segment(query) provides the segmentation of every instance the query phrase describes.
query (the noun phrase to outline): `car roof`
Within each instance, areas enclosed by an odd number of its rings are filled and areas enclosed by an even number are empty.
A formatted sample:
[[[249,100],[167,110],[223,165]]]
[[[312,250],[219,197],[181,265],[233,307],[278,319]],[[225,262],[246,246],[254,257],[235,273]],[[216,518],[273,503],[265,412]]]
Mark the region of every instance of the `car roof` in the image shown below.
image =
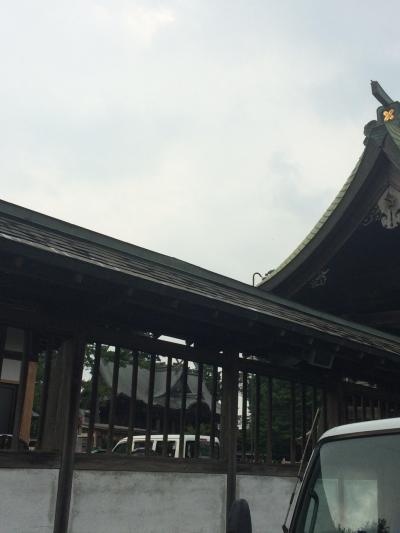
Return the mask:
[[[389,418],[391,419],[386,419],[362,422],[348,424],[335,427],[328,430],[318,439],[321,441],[327,438],[339,438],[350,434],[369,433],[399,430],[400,432],[400,418]]]
[[[150,436],[150,440],[159,439],[163,439],[163,434],[153,434]],[[177,434],[168,434],[168,440],[179,439],[181,435]],[[147,437],[144,435],[137,435],[133,437],[133,439],[137,439],[142,440],[140,439],[144,439]],[[195,436],[193,435],[184,435],[185,438],[195,438]]]
[[[168,440],[175,440],[180,438],[180,434],[168,434]],[[150,436],[150,440],[159,439],[163,439],[163,435],[161,434],[155,434]],[[145,440],[147,436],[143,435],[135,435],[134,437],[133,435],[133,440]],[[184,435],[184,438],[190,438],[195,439],[195,435]],[[211,437],[207,436],[200,435],[201,440],[202,439],[208,439]],[[126,441],[128,437],[124,437],[120,442]],[[217,437],[216,440],[218,440]]]
[[[146,435],[133,435],[133,441],[141,441],[146,439]],[[163,435],[161,434],[150,435],[150,440],[163,440]],[[168,440],[180,440],[180,435],[178,434],[168,434]],[[190,440],[195,440],[196,436],[192,434],[186,434],[183,439]],[[210,436],[206,435],[200,435],[200,440],[211,440]],[[123,437],[125,438],[120,439],[117,444],[127,442],[127,437]],[[215,442],[219,444],[219,439],[215,436]]]

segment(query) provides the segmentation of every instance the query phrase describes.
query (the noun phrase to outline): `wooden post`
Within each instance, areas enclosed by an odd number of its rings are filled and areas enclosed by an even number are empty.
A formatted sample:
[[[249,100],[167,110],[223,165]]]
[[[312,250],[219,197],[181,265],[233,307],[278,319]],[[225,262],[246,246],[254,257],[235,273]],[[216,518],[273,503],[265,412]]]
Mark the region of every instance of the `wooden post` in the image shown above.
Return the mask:
[[[32,352],[32,333],[25,331],[24,336],[24,350],[22,355],[18,389],[13,430],[12,445],[12,450],[18,450],[19,446],[20,435],[23,413],[28,375],[28,367]]]
[[[268,379],[268,385],[267,408],[267,455],[266,453],[267,459],[267,463],[272,465],[272,456],[273,458],[272,449],[272,402],[273,396],[272,392],[273,382],[271,376]]]
[[[311,423],[313,423],[317,410],[317,390],[315,386],[313,386],[312,393],[312,419]],[[316,444],[317,440],[318,423],[317,423],[312,435],[312,447],[314,448]]]
[[[215,458],[215,443],[216,425],[215,420],[216,422],[216,412],[218,389],[218,381],[219,379],[218,368],[215,364],[213,367],[212,388],[212,393],[211,414],[210,423],[211,427],[210,436],[210,454],[211,458]]]
[[[131,388],[129,406],[128,428],[127,437],[127,453],[130,454],[132,453],[132,447],[136,414],[137,406],[137,392],[138,370],[138,360],[139,354],[136,350],[132,352],[132,365]]]
[[[145,445],[145,455],[148,456],[150,455],[151,447],[151,439],[153,420],[153,409],[154,393],[155,381],[156,359],[156,355],[151,353],[150,359],[149,382],[148,395],[146,411],[146,422]]]
[[[296,458],[296,393],[295,388],[296,386],[294,382],[290,382],[290,429],[290,460],[291,464],[295,464]]]
[[[326,413],[327,429],[340,425],[342,418],[341,409],[342,411],[342,390],[341,383],[338,383],[326,389]]]
[[[200,362],[198,365],[197,390],[196,406],[195,417],[195,458],[199,458],[200,446],[200,427],[201,413],[202,401],[203,379],[203,363]]]
[[[306,446],[307,438],[307,399],[306,386],[302,383],[301,389],[301,393],[302,415],[302,454],[303,454]]]
[[[165,458],[168,454],[168,442],[169,420],[170,401],[171,389],[171,385],[172,363],[172,357],[168,356],[167,364],[166,383],[165,403],[164,407],[163,420],[163,445],[162,454]]]
[[[90,454],[92,450],[93,444],[94,430],[96,419],[96,412],[98,400],[98,395],[99,373],[100,369],[101,349],[102,348],[101,343],[96,343],[95,350],[95,354],[93,367],[91,381],[90,413],[88,431],[87,441],[86,452]]]
[[[254,459],[256,463],[259,462],[259,451],[260,429],[260,375],[256,374],[255,378],[256,382],[255,401],[255,426],[254,449]]]
[[[49,379],[47,395],[47,404],[44,415],[43,426],[41,438],[41,449],[47,451],[61,451],[64,432],[64,422],[66,415],[66,399],[68,396],[68,391],[69,385],[67,377],[68,375],[69,359],[64,356],[64,351],[59,347],[53,353],[51,366],[49,370]]]
[[[64,426],[60,468],[59,475],[54,525],[53,533],[67,533],[69,516],[73,474],[74,459],[76,442],[79,408],[80,393],[84,356],[85,346],[82,336],[76,335],[62,345],[62,355],[67,361],[65,379],[68,383],[67,392],[65,399],[66,406],[65,411]]]
[[[5,326],[0,326],[0,379],[1,381],[2,367],[3,367],[4,355],[5,348],[7,336],[7,327]]]
[[[222,394],[221,417],[221,449],[223,459],[227,461],[227,473],[226,522],[228,525],[228,517],[231,506],[236,496],[237,436],[238,427],[237,426],[238,402],[238,372],[236,364],[236,354],[225,354],[222,375]]]
[[[111,451],[114,445],[114,426],[116,406],[117,402],[118,388],[119,375],[120,359],[120,347],[116,346],[115,348],[113,364],[113,370],[112,385],[111,396],[109,406],[108,434],[107,439],[107,451]]]
[[[179,458],[185,457],[185,452],[186,452],[185,448],[184,439],[185,431],[186,413],[187,391],[188,362],[186,359],[183,361],[182,378],[182,395],[180,415],[180,426],[179,449]]]
[[[20,433],[19,435],[20,439],[29,444],[30,439],[30,435],[32,416],[32,411],[34,399],[35,388],[37,371],[38,363],[34,361],[30,361],[28,364],[28,368],[24,401],[22,416],[21,420]]]
[[[43,378],[43,386],[42,386],[40,402],[38,436],[37,440],[36,449],[41,449],[46,420],[46,415],[48,403],[48,398],[50,379],[53,351],[49,345],[45,353],[44,371]]]
[[[247,373],[242,371],[242,462],[246,462],[247,435],[247,400],[248,402],[247,395]]]

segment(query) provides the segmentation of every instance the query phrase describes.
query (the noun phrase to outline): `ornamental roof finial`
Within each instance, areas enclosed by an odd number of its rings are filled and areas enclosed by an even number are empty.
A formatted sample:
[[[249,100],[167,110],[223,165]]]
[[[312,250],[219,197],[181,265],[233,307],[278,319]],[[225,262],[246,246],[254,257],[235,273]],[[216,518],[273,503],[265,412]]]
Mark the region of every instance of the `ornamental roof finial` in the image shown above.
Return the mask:
[[[392,104],[394,102],[390,97],[383,89],[379,83],[378,81],[372,81],[371,79],[371,88],[373,96],[384,106],[388,106]]]

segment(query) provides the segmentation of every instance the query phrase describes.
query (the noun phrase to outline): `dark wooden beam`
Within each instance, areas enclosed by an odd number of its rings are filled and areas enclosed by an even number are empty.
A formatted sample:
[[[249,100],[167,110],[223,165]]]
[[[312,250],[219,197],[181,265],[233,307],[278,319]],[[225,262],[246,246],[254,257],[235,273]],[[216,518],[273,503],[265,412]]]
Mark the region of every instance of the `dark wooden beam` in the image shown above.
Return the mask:
[[[170,408],[171,386],[172,364],[172,357],[168,355],[167,361],[166,384],[165,400],[163,416],[163,444],[162,453],[163,457],[167,457],[168,447],[169,421]]]
[[[117,454],[75,454],[74,465],[75,470],[103,471],[160,472],[179,472],[184,473],[225,474],[227,470],[227,462],[222,460],[186,459],[174,459],[158,457],[129,457]],[[0,468],[31,469],[57,469],[60,465],[60,458],[57,453],[43,452],[28,452],[24,453],[0,450]],[[261,475],[281,477],[296,477],[298,467],[290,465],[242,464],[238,463],[237,470],[241,475]]]
[[[290,460],[291,464],[294,464],[296,460],[296,397],[295,384],[293,381],[290,385]]]
[[[24,405],[27,385],[28,371],[28,367],[33,345],[32,336],[32,332],[28,331],[24,331],[24,348],[21,361],[19,380],[17,398],[15,410],[13,431],[12,444],[12,450],[18,450],[21,430],[21,425]]]
[[[203,363],[199,363],[197,373],[198,373],[197,380],[197,393],[196,397],[195,420],[195,457],[198,458],[200,450],[200,433],[201,411],[202,404],[203,384]]]
[[[88,328],[88,338],[93,340],[98,339],[104,344],[114,345],[119,342],[121,347],[139,350],[147,353],[166,356],[172,355],[177,358],[187,360],[212,364],[216,362],[220,359],[219,353],[215,350],[196,348],[198,347],[190,347],[169,341],[155,339],[149,336],[141,335],[122,330],[115,330],[99,328]]]
[[[376,312],[364,313],[360,313],[349,315],[349,319],[362,323],[376,326],[387,326],[385,325],[394,326],[400,328],[400,310],[396,310]]]
[[[94,454],[90,455],[84,454],[76,454],[75,459],[75,470],[119,471],[154,472],[171,472],[194,473],[207,473],[211,474],[220,473],[226,473],[227,469],[227,465],[226,461],[209,459],[187,459],[156,457],[152,456],[146,457],[141,457],[129,456],[121,454]]]
[[[50,381],[51,370],[53,351],[51,343],[49,345],[45,351],[44,358],[43,384],[41,392],[40,405],[38,434],[36,448],[40,449],[42,445],[42,441],[45,427],[46,416],[48,401]]]
[[[6,341],[7,335],[7,328],[5,325],[1,325],[3,326],[0,326],[0,380],[2,379],[1,378],[3,363],[5,352]]]
[[[311,385],[314,384],[320,384],[328,378],[329,372],[323,372],[312,369],[304,371],[304,369],[288,368],[279,367],[279,366],[267,363],[260,360],[238,358],[236,365],[239,370],[256,373],[262,376],[296,382],[304,382]]]
[[[59,473],[55,515],[54,526],[53,533],[67,533],[68,529],[74,463],[79,407],[80,392],[84,358],[85,343],[81,334],[75,334],[75,336],[64,344],[63,351],[64,357],[68,358],[68,374],[63,378],[68,380],[69,386],[67,390],[65,417],[60,469]]]
[[[218,397],[218,391],[219,377],[218,368],[215,364],[212,367],[212,389],[211,393],[212,397],[211,407],[210,426],[211,426],[210,433],[210,454],[212,458],[215,458],[215,453],[216,423],[216,413]]]
[[[225,316],[231,322],[235,317],[247,325],[250,320],[256,324],[262,324],[271,328],[280,328],[284,326],[285,330],[295,331],[302,335],[312,336],[328,342],[338,342],[349,347],[353,347],[358,343],[343,336],[335,339],[329,332],[311,328],[306,325],[286,320],[279,316],[273,316],[273,314],[256,313],[251,309],[236,306],[222,300],[209,298],[191,291],[180,290],[171,286],[159,284],[143,278],[126,275],[119,272],[110,271],[76,261],[72,261],[65,257],[54,257],[50,254],[41,254],[42,262],[46,257],[46,261],[54,266],[58,265],[65,269],[70,268],[76,271],[78,264],[84,275],[84,285],[88,276],[96,277],[97,284],[103,279],[110,283],[118,283],[122,290],[124,286],[142,290],[146,292],[164,296],[169,298],[169,303],[175,299],[179,302],[179,310],[184,302],[194,305],[198,309],[208,310],[211,323],[215,324],[216,318],[211,315],[215,311],[219,312],[217,320]],[[379,350],[372,346],[367,349],[376,354]],[[249,332],[253,329],[246,327]],[[170,304],[168,309],[172,310]]]
[[[138,360],[139,354],[137,350],[132,350],[132,368],[131,383],[129,405],[128,425],[127,440],[127,454],[131,455],[132,451],[132,447],[134,431],[136,415],[137,413],[137,394],[138,374],[138,370],[139,362]]]
[[[266,454],[267,464],[271,465],[273,456],[272,443],[273,419],[273,381],[271,377],[268,377],[267,407],[267,412],[266,414],[267,418],[266,423],[267,429],[266,446],[267,444]]]
[[[227,524],[231,506],[236,497],[236,481],[237,459],[237,439],[238,391],[238,370],[236,365],[237,357],[235,354],[225,355],[225,363],[223,367],[222,378],[221,428],[221,450],[223,459],[227,461],[227,483],[226,510]]]
[[[180,430],[179,439],[179,458],[184,458],[185,454],[185,446],[184,437],[185,433],[186,413],[187,391],[188,386],[187,382],[188,370],[188,361],[184,360],[183,364],[182,373],[182,386],[181,399],[180,418],[180,422],[179,426]]]
[[[112,382],[111,395],[109,405],[108,433],[107,438],[107,451],[111,451],[114,445],[114,424],[116,408],[118,391],[119,372],[120,362],[120,352],[121,350],[119,345],[116,345],[113,358],[113,367]]]
[[[242,372],[242,429],[241,427],[242,435],[242,461],[244,462],[246,461],[247,439],[247,408],[248,398],[247,394],[248,384],[248,377],[246,372]]]
[[[94,429],[96,418],[96,413],[98,397],[98,392],[99,372],[100,368],[101,348],[101,343],[96,343],[95,347],[94,360],[91,378],[90,410],[88,430],[87,443],[87,453],[91,453],[93,444],[93,437]]]
[[[0,469],[9,469],[13,468],[18,469],[58,469],[60,465],[60,458],[59,454],[55,452],[33,451],[22,451],[0,450]]]
[[[152,416],[154,396],[155,377],[156,365],[156,355],[152,354],[150,357],[149,380],[148,391],[148,395],[146,409],[146,422],[145,445],[145,454],[146,456],[150,455],[151,438],[152,426]]]
[[[194,348],[190,348],[173,343],[167,343],[131,333],[128,329],[122,329],[109,323],[106,328],[104,325],[87,325],[88,340],[92,342],[101,342],[105,344],[114,345],[120,344],[126,348],[136,349],[167,356],[173,354],[180,358],[190,360],[212,364],[218,363],[220,356],[219,351],[223,346],[215,346],[214,350]],[[71,335],[75,322],[70,318],[54,313],[41,313],[36,310],[28,309],[18,309],[12,306],[0,305],[0,323],[11,325],[18,327],[23,327],[28,323],[33,330],[66,338]],[[371,365],[362,365],[362,371],[366,374],[373,372],[377,379],[381,373],[383,380],[390,380],[394,378],[398,358],[394,355],[380,351],[380,357],[393,358],[394,362],[382,375],[383,369],[375,368]],[[282,373],[288,375],[299,371],[296,369],[282,368],[280,354],[285,353],[285,347],[282,343],[281,351],[277,353],[278,358],[275,364],[265,364],[265,375],[272,375],[270,371],[274,369],[277,373],[274,377]],[[359,361],[349,362],[352,353],[339,344],[333,346],[340,346],[340,356],[344,355],[341,373],[346,376],[347,368],[351,371],[352,363],[356,373],[360,373]],[[306,382],[320,382],[321,371],[315,369],[314,373],[318,380],[306,376],[311,376],[313,371],[308,366],[305,376]],[[232,348],[228,338],[226,347],[224,347],[225,351]],[[259,357],[266,354],[260,350]],[[378,359],[374,365],[380,364]],[[368,352],[364,344],[363,349]],[[394,374],[390,375],[389,370]]]

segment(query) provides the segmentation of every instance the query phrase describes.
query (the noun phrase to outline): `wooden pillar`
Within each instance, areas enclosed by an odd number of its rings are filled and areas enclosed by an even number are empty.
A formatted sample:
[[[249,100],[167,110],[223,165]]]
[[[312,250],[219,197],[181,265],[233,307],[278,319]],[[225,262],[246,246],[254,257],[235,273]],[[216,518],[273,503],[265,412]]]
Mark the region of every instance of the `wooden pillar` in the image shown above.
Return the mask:
[[[19,450],[19,443],[24,406],[25,402],[25,395],[27,386],[28,370],[29,361],[32,356],[32,346],[33,344],[31,332],[25,331],[24,334],[24,346],[21,361],[18,390],[15,411],[12,442],[11,448],[14,450]]]
[[[47,404],[44,415],[43,427],[41,439],[41,449],[47,451],[57,451],[61,450],[63,439],[64,425],[66,405],[66,399],[68,395],[68,366],[69,358],[64,356],[64,347],[62,346],[53,353],[52,362],[49,374],[49,381],[47,395]]]
[[[61,350],[62,357],[66,360],[66,372],[64,375],[64,380],[67,384],[66,391],[66,395],[64,399],[65,407],[63,423],[64,427],[57,495],[54,526],[53,533],[67,533],[70,510],[70,505],[73,475],[73,470],[78,421],[80,393],[84,356],[85,344],[83,338],[79,335],[77,335],[64,343]]]
[[[4,358],[4,354],[7,336],[7,327],[2,325],[1,327],[0,325],[0,379],[1,381],[2,370]]]
[[[20,438],[28,444],[30,440],[30,434],[32,415],[32,411],[34,398],[36,379],[38,362],[32,361],[28,362],[28,368],[26,384],[24,403],[21,422],[20,431]]]
[[[236,364],[236,354],[225,354],[222,375],[222,393],[221,416],[221,447],[222,457],[227,463],[227,475],[226,522],[228,525],[228,517],[231,506],[236,497],[237,435],[238,429],[237,425],[238,403],[238,372]]]
[[[339,383],[334,384],[327,388],[326,393],[326,414],[327,428],[331,428],[337,426],[341,424],[343,419],[342,413],[343,395],[342,387],[340,381]]]

